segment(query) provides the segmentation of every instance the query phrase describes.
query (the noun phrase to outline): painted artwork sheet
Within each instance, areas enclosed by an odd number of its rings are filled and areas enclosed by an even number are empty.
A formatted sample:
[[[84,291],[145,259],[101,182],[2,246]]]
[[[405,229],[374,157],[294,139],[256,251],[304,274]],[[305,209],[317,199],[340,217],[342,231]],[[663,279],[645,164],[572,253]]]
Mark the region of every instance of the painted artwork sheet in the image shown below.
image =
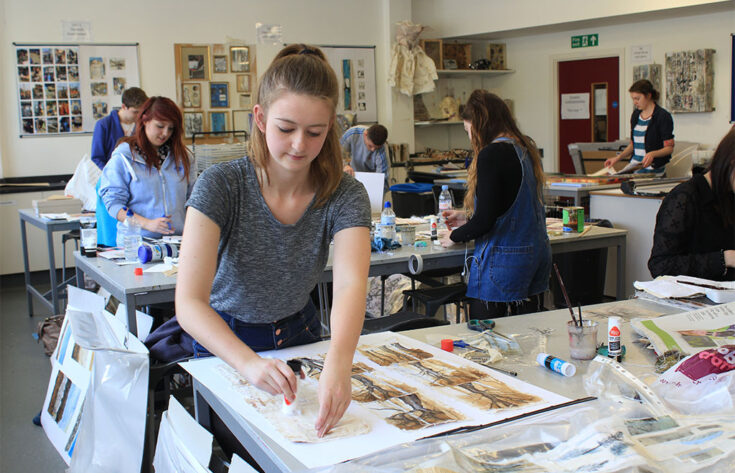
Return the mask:
[[[653,320],[633,320],[631,324],[636,331],[648,338],[658,355],[670,350],[677,350],[686,355],[695,354],[704,349],[717,348],[723,345],[735,344],[735,302],[712,306],[695,311],[659,317]]]
[[[403,335],[386,332],[362,336],[353,361],[352,380],[352,402],[343,419],[334,431],[322,439],[316,439],[313,433],[314,420],[318,409],[317,388],[329,342],[325,342],[261,353],[261,356],[283,359],[300,358],[306,378],[299,381],[299,407],[302,417],[296,420],[282,411],[282,399],[257,390],[221,360],[210,358],[186,362],[181,365],[230,407],[309,468],[333,464],[372,453],[382,449],[465,426],[486,424],[568,401],[566,398],[474,363]]]

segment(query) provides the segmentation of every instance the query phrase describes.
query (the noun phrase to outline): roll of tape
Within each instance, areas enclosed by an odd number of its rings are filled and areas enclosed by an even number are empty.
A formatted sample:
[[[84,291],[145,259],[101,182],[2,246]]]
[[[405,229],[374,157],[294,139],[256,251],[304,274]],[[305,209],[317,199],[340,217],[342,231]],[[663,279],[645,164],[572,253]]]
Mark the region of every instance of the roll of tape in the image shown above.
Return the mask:
[[[409,257],[408,264],[408,269],[411,275],[415,275],[420,274],[423,269],[423,260],[421,255],[413,254]]]

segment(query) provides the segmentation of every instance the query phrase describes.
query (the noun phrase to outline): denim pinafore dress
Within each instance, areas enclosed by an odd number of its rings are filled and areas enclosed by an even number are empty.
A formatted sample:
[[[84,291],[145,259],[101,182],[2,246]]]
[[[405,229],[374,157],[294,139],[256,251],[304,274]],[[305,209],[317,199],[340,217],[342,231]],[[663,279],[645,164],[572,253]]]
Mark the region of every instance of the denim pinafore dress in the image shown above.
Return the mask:
[[[505,137],[495,139],[492,143],[505,142],[512,143],[522,167],[522,180],[516,199],[506,213],[497,219],[492,230],[476,240],[469,274],[467,296],[473,298],[491,302],[510,302],[521,301],[547,290],[551,267],[551,251],[545,223],[545,212],[542,204],[537,197],[536,180],[528,153],[513,140]]]

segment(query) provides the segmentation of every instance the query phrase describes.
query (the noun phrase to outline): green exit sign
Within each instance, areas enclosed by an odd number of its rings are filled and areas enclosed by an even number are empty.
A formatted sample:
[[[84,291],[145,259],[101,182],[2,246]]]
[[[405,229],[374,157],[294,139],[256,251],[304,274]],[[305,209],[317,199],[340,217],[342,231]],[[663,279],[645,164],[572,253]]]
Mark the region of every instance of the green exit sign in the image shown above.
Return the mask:
[[[589,34],[585,35],[571,36],[571,48],[578,48],[591,47],[598,46],[599,43],[598,38],[598,34]]]

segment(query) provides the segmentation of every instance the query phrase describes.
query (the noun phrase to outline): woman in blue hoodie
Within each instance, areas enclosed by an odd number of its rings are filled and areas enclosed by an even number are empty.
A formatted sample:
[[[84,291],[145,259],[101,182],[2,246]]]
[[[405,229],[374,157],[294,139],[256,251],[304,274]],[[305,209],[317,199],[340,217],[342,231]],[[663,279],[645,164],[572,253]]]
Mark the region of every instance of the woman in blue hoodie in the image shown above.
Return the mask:
[[[185,205],[196,177],[190,155],[183,142],[182,114],[174,102],[164,97],[150,97],[141,108],[136,123],[134,135],[122,139],[104,169],[101,177],[99,193],[108,212],[122,223],[126,217],[126,208],[132,209],[135,218],[142,228],[142,236],[156,238],[169,234],[181,234],[184,225]]]

